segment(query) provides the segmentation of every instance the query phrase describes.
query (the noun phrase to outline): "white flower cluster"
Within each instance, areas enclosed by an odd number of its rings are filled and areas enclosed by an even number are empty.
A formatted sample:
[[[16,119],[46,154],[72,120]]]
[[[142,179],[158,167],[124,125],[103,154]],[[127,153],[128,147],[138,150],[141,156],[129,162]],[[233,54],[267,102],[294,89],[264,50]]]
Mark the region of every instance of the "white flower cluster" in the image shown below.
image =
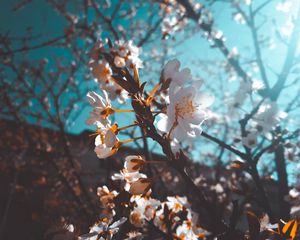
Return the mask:
[[[128,94],[126,90],[125,90],[114,81],[113,77],[113,73],[110,64],[104,59],[99,59],[99,53],[105,48],[102,42],[93,48],[91,55],[92,58],[89,64],[93,75],[99,84],[101,89],[106,90],[111,100],[118,100],[121,104],[128,98]],[[135,67],[140,69],[142,66],[142,62],[139,57],[140,53],[140,49],[134,45],[132,41],[126,42],[120,40],[115,43],[115,47],[110,48],[110,52],[114,57],[114,63],[116,67],[121,68],[126,67],[131,68]]]
[[[214,97],[204,92],[199,90],[203,82],[200,80],[196,80],[192,81],[192,77],[190,69],[186,68],[180,70],[180,62],[177,60],[172,60],[166,64],[163,70],[163,77],[165,81],[170,81],[169,96],[166,114],[160,114],[161,119],[158,123],[157,126],[160,131],[168,133],[169,137],[176,142],[185,140],[189,138],[194,138],[201,134],[201,125],[208,118],[207,108],[211,106],[214,101]]]
[[[247,147],[249,148],[253,148],[257,146],[257,139],[260,133],[266,135],[266,137],[270,138],[270,133],[276,126],[280,121],[282,119],[286,118],[287,114],[284,112],[279,110],[277,103],[270,100],[266,100],[260,107],[257,112],[253,117],[251,121],[253,129],[247,133],[247,135],[242,138],[242,144]]]
[[[161,231],[168,234],[171,229],[173,236],[177,239],[196,240],[200,238],[203,239],[209,233],[196,225],[197,219],[197,214],[192,211],[189,203],[186,197],[174,196],[169,196],[166,201],[162,202],[151,197],[151,193],[150,188],[151,180],[147,179],[146,175],[139,172],[145,164],[151,163],[151,161],[147,161],[140,156],[130,155],[125,158],[124,169],[118,174],[114,174],[112,177],[113,180],[122,180],[126,182],[124,190],[128,191],[131,195],[127,202],[122,203],[128,210],[126,215],[114,223],[113,220],[116,215],[117,209],[116,199],[120,193],[116,191],[111,191],[105,186],[99,187],[97,193],[104,211],[103,210],[104,217],[91,228],[89,233],[82,236],[80,239],[92,240],[97,239],[110,239],[118,231],[120,226],[128,220],[127,224],[130,224],[135,227],[135,231],[128,232],[128,239],[136,239],[137,236],[142,239],[144,229],[150,224],[152,224]]]
[[[184,6],[179,3],[178,1],[172,0],[165,0],[160,3],[160,7],[162,11],[162,15],[164,16],[163,21],[161,27],[163,38],[168,38],[169,36],[173,36],[175,32],[182,30],[188,23],[187,19],[183,16],[186,14],[186,10]],[[191,3],[196,11],[200,11],[200,9],[204,6],[200,3],[192,1],[192,3]]]

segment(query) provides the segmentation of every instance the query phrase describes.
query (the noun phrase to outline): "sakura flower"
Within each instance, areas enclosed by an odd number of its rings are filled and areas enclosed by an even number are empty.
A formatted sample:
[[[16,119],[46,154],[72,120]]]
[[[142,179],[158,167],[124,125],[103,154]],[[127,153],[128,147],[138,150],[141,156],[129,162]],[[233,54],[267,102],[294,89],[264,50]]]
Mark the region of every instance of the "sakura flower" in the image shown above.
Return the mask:
[[[251,5],[252,4],[252,0],[244,0],[244,3],[247,5]]]
[[[132,210],[134,211],[131,211],[129,218],[130,221],[134,226],[139,228],[144,226],[145,222],[145,219],[143,217],[141,212],[137,210]]]
[[[292,2],[290,1],[286,1],[284,2],[279,2],[276,6],[276,10],[279,11],[286,13],[290,12],[290,10],[292,6]]]
[[[167,197],[167,199],[168,201],[166,203],[169,209],[173,209],[171,210],[176,213],[183,210],[185,208],[190,208],[190,204],[188,202],[186,197],[182,197],[178,196],[172,197],[171,196]]]
[[[136,181],[140,178],[146,178],[146,175],[138,172],[128,172],[128,170],[127,169],[123,169],[119,172],[121,173],[116,173],[112,176],[112,180],[123,180],[130,183]]]
[[[141,68],[142,66],[142,62],[139,57],[140,51],[140,49],[136,46],[134,45],[132,41],[125,42],[121,40],[122,41],[117,41],[115,45],[115,49],[114,49],[117,55],[114,60],[115,63],[117,67],[121,67],[125,63],[126,66],[128,67],[132,67],[132,65],[135,65],[136,68]]]
[[[278,228],[278,224],[271,224],[270,221],[269,216],[266,214],[265,213],[261,219],[260,217],[260,225],[261,231],[266,230]]]
[[[163,20],[162,27],[162,31],[164,35],[171,35],[176,32],[179,28],[177,19],[174,17],[168,17]]]
[[[99,134],[97,136],[95,140],[95,146],[96,146],[94,150],[97,155],[97,157],[101,159],[106,158],[116,153],[118,150],[120,143],[118,139],[115,134],[114,129],[108,125],[106,126],[103,125],[97,130]]]
[[[295,26],[292,18],[290,18],[292,17],[288,18],[284,26],[281,27],[280,30],[281,35],[286,38],[290,37],[292,33]]]
[[[145,162],[145,160],[140,156],[130,155],[125,158],[124,168],[129,172],[136,172],[140,170],[143,166]]]
[[[90,66],[94,77],[95,77],[100,86],[100,89],[105,90],[110,100],[118,100],[118,102],[123,103],[128,97],[128,92],[125,90],[115,82],[112,76],[112,70],[109,64],[109,63],[104,60],[100,62],[99,62],[95,60],[90,63]],[[125,61],[122,65],[123,58],[119,59],[117,59],[121,57],[117,56],[115,59],[115,65],[119,67],[124,67],[125,65]]]
[[[270,131],[279,123],[280,119],[282,119],[286,117],[288,115],[284,112],[280,111],[276,102],[268,101],[260,107],[257,114],[254,117],[254,121],[257,123],[257,127],[259,131],[266,132]]]
[[[119,230],[119,227],[127,221],[127,218],[123,217],[121,219],[111,224],[111,220],[106,218],[97,223],[92,227],[91,226],[90,232],[79,237],[79,240],[102,240],[111,239],[115,233],[116,234]]]
[[[200,236],[196,235],[193,230],[192,222],[188,220],[185,220],[182,225],[178,226],[176,230],[176,236],[179,238],[177,239],[186,240],[198,240]]]
[[[256,147],[257,143],[257,133],[255,132],[250,132],[252,133],[248,133],[245,137],[242,138],[242,144],[247,147],[249,148],[253,148]]]
[[[163,132],[167,132],[172,139],[176,139],[180,141],[189,138],[194,137],[201,134],[201,126],[204,121],[207,117],[206,109],[213,103],[214,97],[204,92],[197,92],[197,88],[190,86],[191,87],[182,88],[172,91],[170,89],[170,103],[167,107],[167,115],[160,114],[161,120],[158,121],[157,126],[159,130]]]
[[[131,197],[131,202],[135,202],[136,206],[134,208],[131,212],[130,217],[130,222],[137,227],[143,227],[146,221],[150,221],[154,218],[156,211],[156,210],[161,204],[161,202],[155,199],[146,197],[141,197],[135,195]]]
[[[113,81],[111,81],[109,82],[100,86],[103,90],[107,91],[110,100],[116,100],[120,103],[124,103],[128,98],[128,92],[125,90],[123,88]]]
[[[151,179],[145,178],[141,178],[137,180],[131,183],[130,182],[130,187],[129,192],[134,195],[138,195],[146,193],[150,188],[151,183],[152,183]]]
[[[141,227],[144,226],[146,220],[149,221],[153,219],[154,218],[156,209],[161,205],[160,201],[157,200],[152,198],[148,198],[136,196],[132,196],[131,200],[135,201],[136,205],[130,215],[130,222],[137,227]]]
[[[114,64],[118,67],[120,68],[125,67],[126,63],[124,58],[117,56],[115,56],[114,60]]]
[[[89,118],[85,121],[88,125],[100,123],[105,125],[107,121],[107,118],[109,114],[112,110],[111,108],[111,104],[108,98],[107,92],[103,90],[104,98],[96,93],[92,91],[89,91],[87,95],[89,103],[90,103],[93,108],[93,110],[90,114]]]
[[[166,64],[163,69],[163,76],[165,81],[169,79],[174,83],[175,83],[178,85],[183,85],[184,83],[192,78],[190,69],[189,68],[185,68],[180,71],[179,70],[180,66],[180,62],[176,59],[175,59],[166,63]]]
[[[130,240],[134,239],[135,240],[139,240],[143,239],[143,237],[142,233],[136,231],[132,231],[127,234],[128,237],[124,240]]]
[[[103,83],[104,84],[110,81],[112,81],[111,79],[112,75],[112,71],[108,63],[104,61],[103,61],[99,63],[97,62],[93,62],[90,64],[92,71],[93,76],[97,79],[99,83]]]
[[[98,187],[97,191],[97,195],[99,196],[102,206],[108,208],[113,208],[114,206],[114,201],[113,203],[114,198],[119,194],[115,191],[108,191],[110,190],[106,187],[108,186],[101,186],[103,187]]]
[[[161,202],[159,200],[149,197],[142,197],[134,195],[134,196],[131,197],[131,201],[133,201],[137,204],[136,205],[135,209],[141,212],[142,212],[144,218],[148,221],[149,221],[153,218],[155,214],[155,210],[161,205]]]
[[[246,22],[245,18],[244,17],[241,13],[237,13],[235,14],[234,15],[234,20],[239,24],[245,24]]]
[[[144,178],[146,179],[147,177],[146,175],[138,172],[128,172],[127,169],[124,169],[119,172],[121,173],[116,173],[111,177],[113,181],[114,180],[122,180],[126,182],[124,188],[126,191],[130,191],[131,184],[134,182]]]

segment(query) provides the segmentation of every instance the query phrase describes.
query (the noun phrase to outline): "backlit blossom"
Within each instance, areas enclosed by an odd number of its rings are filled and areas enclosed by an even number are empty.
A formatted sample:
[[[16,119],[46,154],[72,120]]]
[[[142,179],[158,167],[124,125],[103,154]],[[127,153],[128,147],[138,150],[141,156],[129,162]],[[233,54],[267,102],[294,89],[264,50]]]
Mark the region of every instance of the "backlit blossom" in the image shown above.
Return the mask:
[[[90,125],[92,124],[96,124],[100,123],[105,125],[107,122],[107,118],[108,116],[111,112],[111,104],[107,94],[106,91],[103,91],[104,97],[103,97],[99,95],[93,91],[89,91],[91,92],[88,92],[87,97],[90,104],[93,108],[92,112],[91,112],[89,117],[86,121],[86,123]]]
[[[103,159],[101,158],[106,158],[114,154],[118,151],[119,145],[119,141],[113,129],[113,128],[108,125],[104,126],[104,125],[97,129],[98,134],[96,138],[95,139],[95,150],[94,150],[97,155],[98,158]]]
[[[141,68],[142,66],[142,62],[139,57],[140,53],[140,49],[136,46],[134,45],[132,41],[125,42],[121,40],[119,41],[117,41],[115,45],[114,50],[116,54],[114,60],[115,65],[118,67],[124,67],[126,64],[126,66],[131,68],[134,64],[136,68]]]
[[[110,219],[103,219],[97,223],[92,227],[91,226],[90,232],[79,237],[79,240],[102,240],[111,239],[115,233],[116,234],[119,230],[119,227],[127,221],[127,218],[123,217],[121,219],[113,223],[112,224]]]
[[[180,66],[180,62],[176,59],[175,59],[167,62],[163,69],[163,76],[165,81],[169,79],[174,83],[175,83],[178,85],[182,85],[187,81],[191,80],[192,77],[191,72],[189,68],[185,68],[179,71]]]
[[[170,91],[170,103],[167,107],[167,115],[161,115],[161,120],[157,124],[158,129],[163,132],[168,132],[168,133],[172,139],[174,138],[180,141],[191,137],[195,137],[201,134],[201,125],[207,117],[206,109],[211,106],[214,100],[214,97],[204,92],[198,92],[198,89],[194,86],[189,86],[191,87],[179,88],[178,90]]]
[[[118,67],[120,68],[125,67],[126,64],[125,59],[119,56],[115,56],[114,60],[114,64]]]
[[[90,65],[92,72],[93,76],[96,78],[99,83],[105,84],[112,80],[111,79],[112,75],[112,71],[109,65],[106,61],[102,61],[100,62],[94,61],[96,62],[92,62]]]
[[[178,196],[172,197],[171,196],[167,197],[167,199],[168,201],[166,203],[169,209],[172,209],[172,211],[176,212],[176,213],[183,210],[184,207],[189,208],[190,206],[190,204],[188,202],[186,197],[182,197]]]
[[[103,207],[109,208],[113,208],[114,206],[114,201],[113,203],[114,198],[119,194],[115,191],[108,191],[110,190],[106,187],[108,186],[97,187],[97,195],[99,196],[100,200],[101,203]]]
[[[143,237],[142,233],[141,233],[137,231],[132,231],[127,234],[128,237],[124,240],[139,240],[143,239]]]
[[[112,76],[112,70],[109,64],[109,63],[104,60],[99,61],[101,62],[96,61],[92,61],[90,64],[91,70],[93,75],[96,79],[99,84],[100,89],[105,90],[110,100],[116,100],[121,103],[123,103],[128,97],[128,92],[116,83]],[[121,63],[116,62],[119,59],[115,59],[115,63],[117,65],[123,67],[124,65],[121,66]]]
[[[112,180],[121,180],[125,181],[129,183],[136,181],[140,178],[142,178],[146,177],[146,175],[138,172],[128,172],[128,170],[127,169],[123,169],[119,172],[121,173],[116,173],[112,176]]]
[[[162,25],[162,31],[165,36],[170,35],[171,35],[179,29],[178,22],[176,18],[174,17],[167,17],[169,18],[164,18]]]
[[[176,237],[177,237],[181,240],[198,240],[200,236],[196,235],[193,230],[193,223],[189,220],[185,220],[182,225],[178,226],[176,230]]]
[[[146,221],[150,221],[154,218],[156,209],[161,205],[160,201],[157,200],[152,198],[136,196],[132,196],[131,201],[136,203],[136,205],[130,215],[130,219],[131,223],[137,227],[141,227],[144,225]]]
[[[245,137],[242,138],[242,144],[247,147],[250,148],[256,147],[257,143],[257,133],[255,132],[250,132],[252,133],[248,133]]]
[[[130,155],[125,158],[124,167],[128,172],[135,172],[140,170],[143,166],[145,162],[145,160],[140,156]]]
[[[260,107],[257,114],[255,115],[253,120],[255,121],[257,125],[257,129],[262,132],[266,132],[270,131],[279,123],[281,118],[282,119],[284,118],[288,115],[284,112],[280,111],[276,102],[271,101],[267,101],[261,106]]]
[[[113,181],[114,180],[118,180],[125,181],[125,183],[124,190],[129,191],[132,183],[139,180],[141,178],[147,178],[147,176],[145,174],[137,172],[128,172],[127,169],[123,169],[119,172],[121,173],[116,173],[111,177]]]
[[[131,183],[130,184],[129,192],[134,195],[138,195],[146,193],[150,188],[151,183],[152,183],[151,179],[145,178],[139,178],[138,180]]]
[[[233,15],[235,16],[233,17],[236,22],[240,24],[245,24],[246,22],[245,18],[244,17],[241,13],[237,13]]]
[[[287,1],[283,2],[279,2],[276,6],[276,10],[279,11],[286,13],[290,12],[292,6],[292,2],[290,1]]]

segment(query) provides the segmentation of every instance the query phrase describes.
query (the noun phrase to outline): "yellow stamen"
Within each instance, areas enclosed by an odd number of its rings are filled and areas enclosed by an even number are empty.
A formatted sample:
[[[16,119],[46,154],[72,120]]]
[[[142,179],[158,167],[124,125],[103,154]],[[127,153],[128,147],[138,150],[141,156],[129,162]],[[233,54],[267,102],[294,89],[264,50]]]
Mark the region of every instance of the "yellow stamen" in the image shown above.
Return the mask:
[[[111,129],[115,134],[118,130],[118,125],[117,124],[113,124],[111,128]]]

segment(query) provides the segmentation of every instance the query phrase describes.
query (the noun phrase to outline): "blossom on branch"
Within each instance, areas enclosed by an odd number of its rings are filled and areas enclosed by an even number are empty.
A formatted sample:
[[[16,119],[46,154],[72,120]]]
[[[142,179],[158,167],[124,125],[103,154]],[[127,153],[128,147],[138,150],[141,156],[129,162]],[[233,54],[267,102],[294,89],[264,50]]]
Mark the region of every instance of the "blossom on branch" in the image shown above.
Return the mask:
[[[119,230],[119,227],[127,221],[127,218],[123,217],[121,219],[113,223],[112,224],[112,220],[110,219],[105,218],[101,220],[92,227],[91,226],[90,232],[79,237],[79,240],[102,240],[111,239],[115,233],[116,234]]]
[[[108,125],[104,126],[103,124],[102,126],[98,128],[97,133],[98,131],[98,134],[95,140],[95,150],[94,150],[97,155],[98,158],[103,159],[101,158],[106,158],[116,153],[118,150],[120,143],[115,133],[115,126],[111,127]]]
[[[93,91],[89,91],[87,95],[89,103],[90,103],[93,108],[93,110],[90,114],[89,118],[85,122],[89,125],[94,124],[98,125],[99,124],[105,125],[108,121],[107,117],[112,113],[112,110],[110,101],[106,92],[107,91],[103,91],[104,97],[104,98]]]
[[[170,89],[169,98],[170,102],[167,108],[167,115],[160,114],[161,118],[158,122],[157,126],[160,131],[168,133],[171,139],[176,139],[180,141],[184,140],[187,138],[193,138],[200,135],[202,131],[201,126],[203,122],[207,119],[207,108],[213,104],[214,97],[204,92],[197,92],[200,84],[196,82],[189,87],[181,87],[174,89]]]

